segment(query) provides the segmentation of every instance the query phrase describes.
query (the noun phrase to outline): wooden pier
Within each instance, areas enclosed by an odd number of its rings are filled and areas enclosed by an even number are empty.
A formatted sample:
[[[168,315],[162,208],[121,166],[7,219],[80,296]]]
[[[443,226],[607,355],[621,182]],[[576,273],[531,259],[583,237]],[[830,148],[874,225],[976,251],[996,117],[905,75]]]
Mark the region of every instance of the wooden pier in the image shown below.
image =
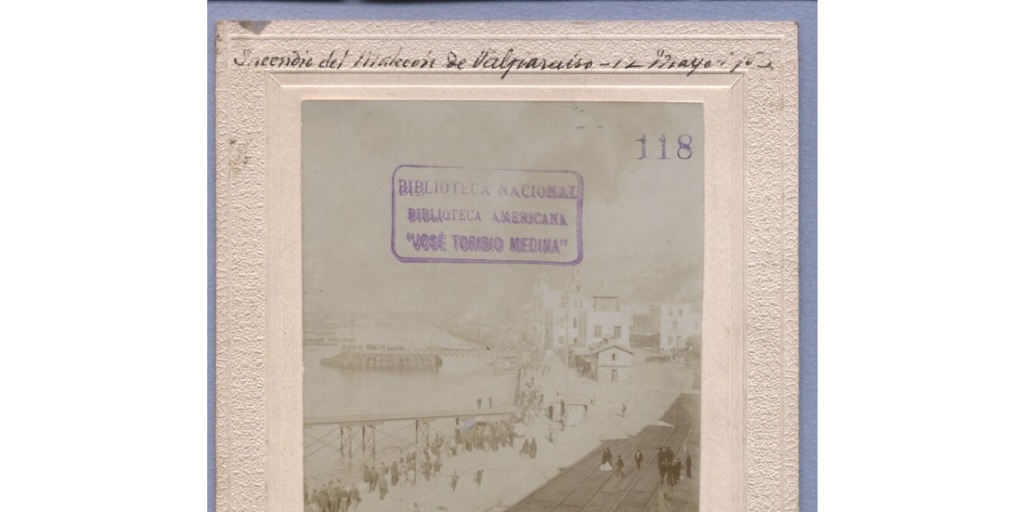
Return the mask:
[[[464,419],[483,419],[494,420],[506,418],[518,412],[514,407],[493,409],[473,409],[451,410],[417,413],[400,413],[358,414],[308,417],[304,418],[304,428],[320,426],[334,426],[339,435],[338,453],[351,459],[353,455],[353,448],[358,443],[360,454],[375,460],[377,450],[376,427],[387,422],[413,421],[415,425],[414,445],[419,446],[421,435],[425,445],[429,444],[431,423],[438,420],[450,419],[454,420],[453,428],[459,426]],[[325,443],[325,439],[321,438],[317,442]]]

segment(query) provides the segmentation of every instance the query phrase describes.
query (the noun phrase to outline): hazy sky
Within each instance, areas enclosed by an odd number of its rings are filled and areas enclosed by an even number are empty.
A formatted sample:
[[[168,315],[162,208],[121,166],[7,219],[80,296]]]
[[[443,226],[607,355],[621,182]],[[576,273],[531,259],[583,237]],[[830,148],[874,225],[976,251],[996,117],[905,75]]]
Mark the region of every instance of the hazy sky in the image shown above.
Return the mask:
[[[585,286],[636,300],[657,301],[700,298],[703,245],[703,118],[700,104],[535,102],[309,101],[303,103],[303,264],[304,308],[307,325],[357,312],[418,311],[465,316],[490,316],[521,305],[544,274],[553,284],[567,281],[574,268],[539,265],[442,263],[402,263],[391,252],[391,181],[393,169],[404,164],[485,168],[568,169],[582,174],[584,182],[583,231],[584,258],[578,266]],[[682,133],[693,136],[694,156],[688,160],[677,159],[678,138]],[[645,135],[647,159],[640,159],[640,137]],[[666,159],[661,161],[661,136],[666,135]]]

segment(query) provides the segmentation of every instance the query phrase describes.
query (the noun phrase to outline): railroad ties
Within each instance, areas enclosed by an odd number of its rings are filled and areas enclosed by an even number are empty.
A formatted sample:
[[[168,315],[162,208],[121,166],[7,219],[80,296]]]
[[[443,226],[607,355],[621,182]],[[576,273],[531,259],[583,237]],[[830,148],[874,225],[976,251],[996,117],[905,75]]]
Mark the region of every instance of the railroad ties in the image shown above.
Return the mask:
[[[652,425],[643,428],[638,434],[625,438],[606,441],[574,464],[568,467],[510,508],[506,512],[646,512],[657,508],[657,494],[661,488],[656,456],[658,447],[669,446],[675,450],[684,443],[692,426],[690,415],[685,411],[698,407],[692,395],[680,395],[660,420],[672,426]],[[615,477],[612,471],[599,471],[601,452],[605,448],[610,448],[615,456],[621,455],[626,463],[626,477]],[[641,471],[634,470],[632,455],[639,448],[645,456]]]

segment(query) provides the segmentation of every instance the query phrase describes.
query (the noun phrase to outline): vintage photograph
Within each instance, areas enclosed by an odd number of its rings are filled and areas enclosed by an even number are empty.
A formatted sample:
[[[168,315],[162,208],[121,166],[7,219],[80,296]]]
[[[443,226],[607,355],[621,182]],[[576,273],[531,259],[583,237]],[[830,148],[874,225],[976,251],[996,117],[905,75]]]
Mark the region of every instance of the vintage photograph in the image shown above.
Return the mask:
[[[509,101],[404,101],[308,100],[302,102],[302,327],[303,493],[306,512],[368,511],[697,511],[700,500],[702,305],[704,284],[704,111],[700,103]]]

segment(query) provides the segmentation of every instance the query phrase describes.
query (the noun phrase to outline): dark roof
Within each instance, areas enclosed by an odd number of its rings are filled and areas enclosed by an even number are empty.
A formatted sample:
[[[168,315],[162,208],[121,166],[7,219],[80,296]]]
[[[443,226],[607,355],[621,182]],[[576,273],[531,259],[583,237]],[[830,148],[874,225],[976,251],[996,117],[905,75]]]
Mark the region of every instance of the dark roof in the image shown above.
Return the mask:
[[[600,346],[594,348],[591,352],[592,354],[596,354],[603,351],[613,348],[617,348],[631,354],[635,353],[633,351],[623,346],[616,344],[608,343],[610,344],[604,344]]]

